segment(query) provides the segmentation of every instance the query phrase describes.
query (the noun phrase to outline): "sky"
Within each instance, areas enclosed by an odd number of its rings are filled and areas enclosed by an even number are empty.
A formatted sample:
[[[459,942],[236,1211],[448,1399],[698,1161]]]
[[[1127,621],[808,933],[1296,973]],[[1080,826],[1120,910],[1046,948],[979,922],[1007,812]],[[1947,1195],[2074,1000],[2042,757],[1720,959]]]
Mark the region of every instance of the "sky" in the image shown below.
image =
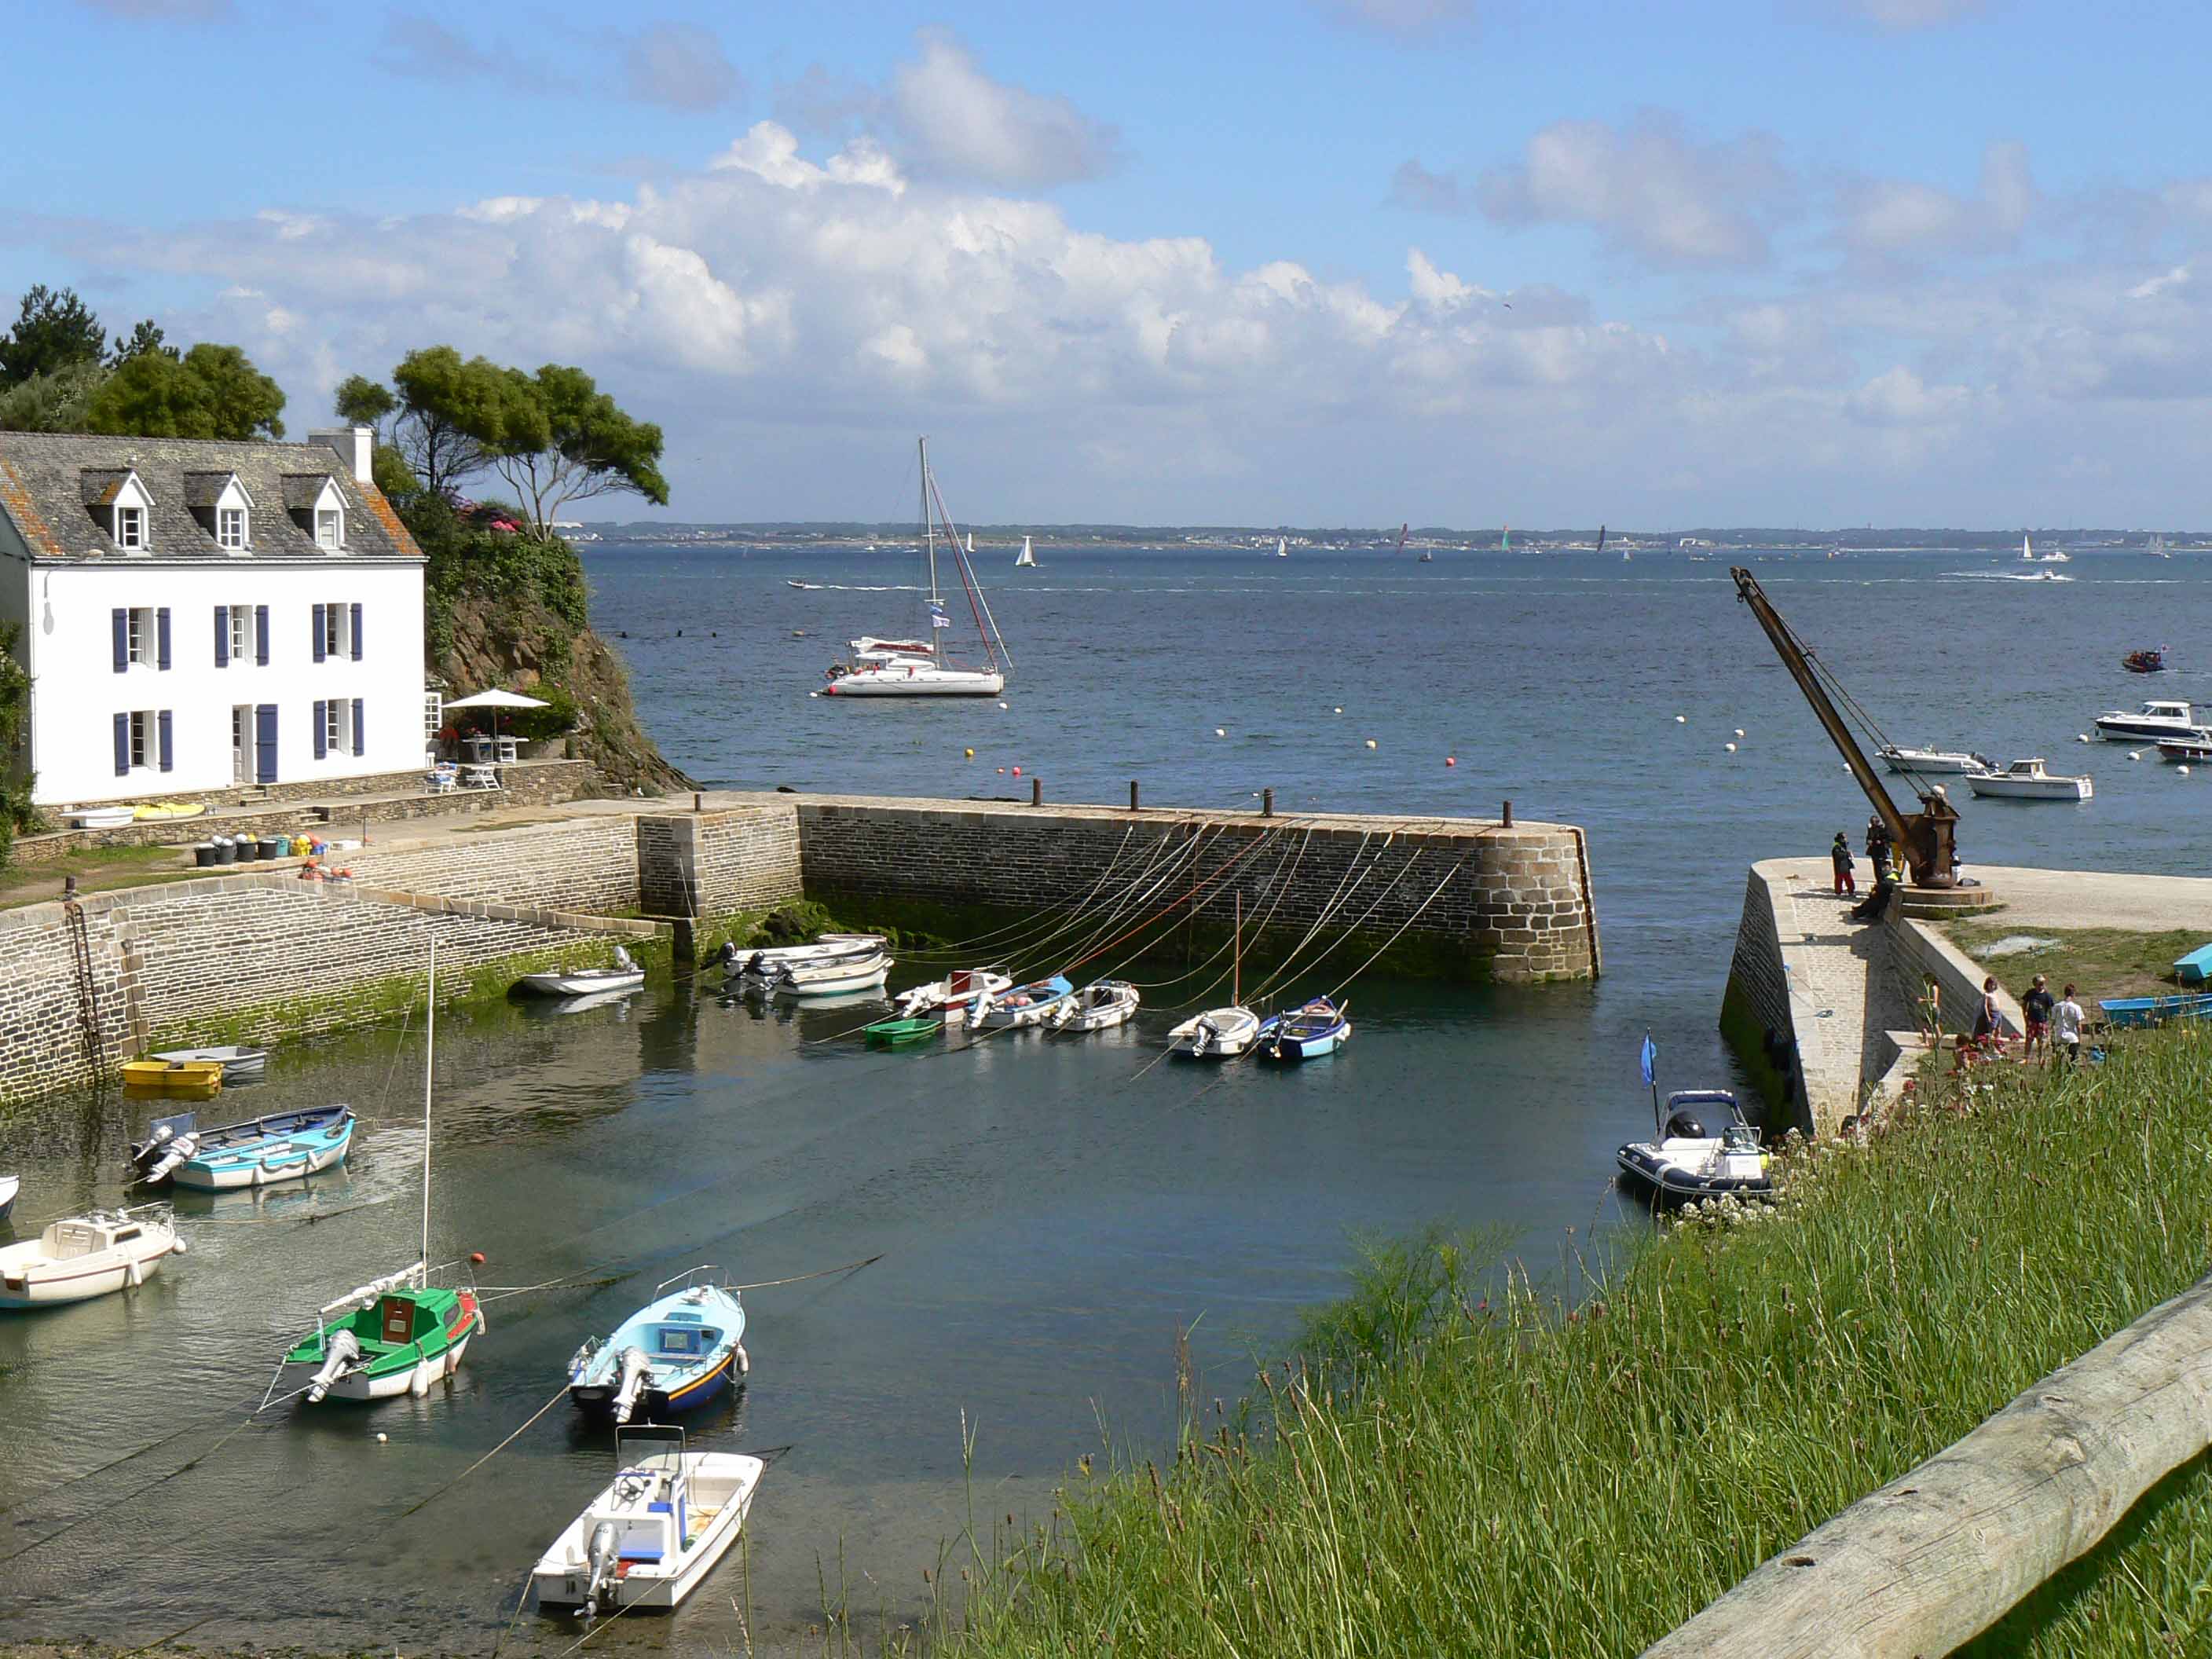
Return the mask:
[[[523,366],[575,362],[666,436],[671,517],[693,521],[911,517],[914,436],[926,432],[949,507],[963,521],[1488,526],[2200,526],[2212,522],[2212,165],[2197,103],[2212,17],[2203,8],[2006,0],[1688,0],[1666,6],[1567,0],[1128,0],[1098,7],[538,0],[19,0],[9,9],[10,136],[0,156],[0,304],[34,282],[75,286],[117,332],[150,315],[177,341],[239,343],[285,387],[295,434],[325,417],[335,384],[436,343]],[[650,517],[618,496],[585,516]]]

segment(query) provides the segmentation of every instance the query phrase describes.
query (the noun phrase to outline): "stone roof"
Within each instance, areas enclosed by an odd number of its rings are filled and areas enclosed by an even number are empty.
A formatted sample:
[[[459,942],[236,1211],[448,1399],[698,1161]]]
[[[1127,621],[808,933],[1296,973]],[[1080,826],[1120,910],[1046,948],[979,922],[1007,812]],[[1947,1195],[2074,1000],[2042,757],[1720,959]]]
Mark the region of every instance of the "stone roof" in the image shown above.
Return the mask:
[[[132,471],[153,499],[148,556],[155,560],[198,559],[234,562],[240,556],[219,549],[203,513],[234,472],[255,504],[247,557],[325,560],[334,556],[421,558],[422,554],[379,490],[354,478],[337,451],[321,443],[244,442],[0,432],[0,509],[36,558],[70,561],[127,558],[113,542],[104,507]],[[335,484],[347,508],[344,554],[334,556],[316,546],[307,514],[327,481]]]

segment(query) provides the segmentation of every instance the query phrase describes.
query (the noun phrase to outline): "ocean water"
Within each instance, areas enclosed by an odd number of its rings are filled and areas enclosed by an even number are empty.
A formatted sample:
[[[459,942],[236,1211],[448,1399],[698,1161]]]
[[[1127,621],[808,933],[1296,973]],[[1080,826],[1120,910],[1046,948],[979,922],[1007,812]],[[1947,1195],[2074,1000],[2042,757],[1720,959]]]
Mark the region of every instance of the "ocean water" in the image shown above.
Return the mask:
[[[517,1602],[530,1563],[612,1472],[607,1434],[553,1399],[573,1349],[697,1262],[750,1284],[880,1257],[865,1270],[749,1292],[750,1385],[691,1419],[695,1444],[773,1454],[747,1541],[675,1620],[623,1619],[591,1650],[813,1651],[824,1579],[863,1626],[923,1607],[923,1577],[966,1518],[1038,1517],[1073,1460],[1105,1444],[1155,1449],[1173,1425],[1176,1342],[1188,1338],[1201,1402],[1242,1390],[1252,1361],[1292,1340],[1301,1310],[1341,1291],[1364,1238],[1437,1224],[1508,1237],[1541,1275],[1609,1229],[1643,1224],[1610,1190],[1612,1148],[1645,1121],[1634,1053],[1649,1030],[1670,1087],[1732,1079],[1714,1028],[1748,860],[1821,848],[1867,811],[1716,560],[1351,556],[1040,551],[1041,571],[984,573],[1018,665],[1006,707],[809,699],[844,639],[920,623],[913,558],[889,553],[759,554],[601,543],[586,550],[598,621],[630,661],[641,715],[674,761],[710,784],[1023,797],[1034,774],[1053,799],[1123,800],[1133,776],[1151,805],[1241,805],[1273,786],[1283,807],[1493,813],[1499,800],[1589,829],[1607,973],[1595,986],[1479,990],[1370,978],[1352,988],[1357,1037],[1341,1056],[1297,1069],[1150,1065],[1176,1004],[1212,977],[1173,958],[1128,964],[1147,994],[1139,1025],[1087,1040],[1022,1036],[885,1056],[854,1046],[864,1009],[782,1013],[684,985],[570,1017],[495,1006],[441,1024],[432,1255],[483,1250],[487,1288],[582,1274],[577,1288],[502,1297],[454,1385],[386,1407],[247,1413],[318,1302],[414,1257],[420,1148],[421,1024],[281,1049],[266,1083],[215,1109],[348,1098],[366,1121],[349,1170],[295,1193],[179,1202],[191,1251],[137,1293],[0,1325],[0,1636],[231,1644],[559,1655],[583,1632]],[[2186,559],[2081,554],[2063,583],[2015,583],[2002,563],[1929,555],[1752,561],[1778,605],[1893,737],[2090,767],[2098,795],[2081,806],[1960,802],[1966,860],[2199,871],[2207,777],[2073,741],[2098,709],[2154,695],[2212,694],[2205,581]],[[53,1101],[0,1124],[0,1165],[25,1177],[15,1230],[120,1194],[122,1150],[153,1112],[112,1096]],[[2180,666],[2154,681],[2120,672],[2125,650],[2165,642]]]

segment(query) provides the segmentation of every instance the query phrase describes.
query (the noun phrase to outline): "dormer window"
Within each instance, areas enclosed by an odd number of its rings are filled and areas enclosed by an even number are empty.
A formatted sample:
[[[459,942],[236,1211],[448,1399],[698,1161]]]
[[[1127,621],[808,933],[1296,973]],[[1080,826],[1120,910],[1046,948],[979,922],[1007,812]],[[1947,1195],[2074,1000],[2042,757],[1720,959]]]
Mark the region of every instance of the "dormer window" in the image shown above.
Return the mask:
[[[95,524],[105,532],[119,552],[140,556],[150,550],[153,498],[134,469],[127,466],[115,469],[88,469],[81,475],[82,499]]]
[[[227,550],[243,550],[246,545],[246,513],[243,507],[220,507],[216,513],[216,538],[218,545]]]
[[[291,474],[284,478],[285,503],[295,521],[321,552],[342,555],[346,550],[346,498],[336,478],[327,474]]]
[[[125,551],[143,551],[148,544],[145,509],[142,507],[118,505],[113,510],[113,536],[118,546]]]
[[[246,557],[252,550],[253,501],[234,471],[200,471],[184,474],[184,502],[198,523],[222,551],[234,557]]]
[[[315,537],[318,546],[330,551],[342,550],[343,545],[343,514],[341,507],[318,507],[315,515]]]

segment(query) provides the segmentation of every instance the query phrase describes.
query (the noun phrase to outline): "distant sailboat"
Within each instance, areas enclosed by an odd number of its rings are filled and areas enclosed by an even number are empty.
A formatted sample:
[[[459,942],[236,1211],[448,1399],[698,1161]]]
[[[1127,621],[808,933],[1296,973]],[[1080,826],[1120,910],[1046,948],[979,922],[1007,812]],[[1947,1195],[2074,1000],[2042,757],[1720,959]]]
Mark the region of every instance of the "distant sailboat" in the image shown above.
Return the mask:
[[[1033,554],[1030,537],[1025,534],[1021,550],[1015,562],[1015,568],[1038,568]]]
[[[2021,559],[2027,562],[2034,562],[2035,556],[2029,535],[2024,532]]]
[[[1604,550],[1607,536],[1607,527],[1601,524],[1595,550],[1597,554],[1601,555]]]
[[[1510,526],[1503,526],[1501,531],[1501,539],[1499,550],[1500,553],[1510,553]]]
[[[1275,554],[1278,558],[1287,558],[1286,538],[1279,537],[1278,548]]]
[[[1401,555],[1404,550],[1409,530],[1409,521],[1402,524],[1400,536],[1397,542],[1395,551]]]
[[[2162,533],[2154,533],[2148,543],[2148,550],[2152,556],[2163,559],[2171,556]]]

